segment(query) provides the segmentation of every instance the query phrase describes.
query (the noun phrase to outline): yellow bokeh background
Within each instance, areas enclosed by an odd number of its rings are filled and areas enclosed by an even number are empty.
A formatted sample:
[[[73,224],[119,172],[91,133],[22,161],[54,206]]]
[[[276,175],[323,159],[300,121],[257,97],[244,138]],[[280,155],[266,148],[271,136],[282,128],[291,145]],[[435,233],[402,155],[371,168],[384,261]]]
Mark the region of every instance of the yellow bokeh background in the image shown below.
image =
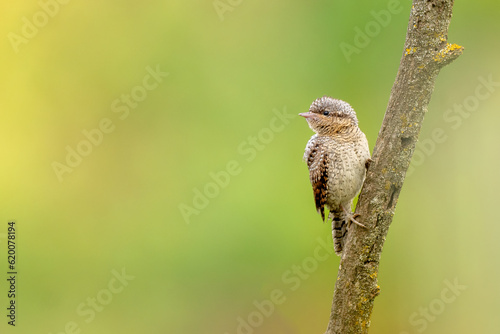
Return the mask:
[[[1,160],[0,165],[0,278],[0,333],[230,333],[323,333],[327,325],[339,258],[321,247],[322,261],[318,260],[318,238],[332,247],[330,224],[323,224],[315,211],[306,165],[302,160],[304,147],[312,133],[298,113],[306,111],[313,100],[325,94],[348,101],[356,110],[360,124],[373,149],[401,57],[411,3],[407,1],[324,1],[302,2],[272,1],[151,1],[143,3],[127,1],[89,2],[43,0],[1,5],[0,16],[0,109]],[[407,177],[384,248],[379,275],[381,295],[376,299],[370,333],[496,333],[500,290],[498,265],[500,221],[494,210],[498,201],[500,75],[497,0],[474,2],[456,1],[448,41],[466,47],[463,55],[439,74],[414,158],[411,174]],[[17,226],[17,328],[7,325],[7,223],[13,219]],[[84,133],[98,128],[106,118],[114,128],[90,146]],[[154,69],[166,73],[152,90],[141,88]],[[281,302],[259,313],[259,307],[277,291],[282,293]],[[68,149],[85,152],[68,166]],[[129,279],[121,288],[115,274],[124,271]],[[362,46],[357,32],[368,29],[370,35]],[[454,295],[448,286],[456,282],[465,287]],[[113,102],[128,110],[128,117],[114,109]],[[94,317],[82,315],[78,307],[94,311]],[[346,56],[345,45],[355,47],[357,51]],[[140,97],[126,107],[126,96]],[[375,18],[390,12],[383,25]],[[68,167],[58,174],[53,163]],[[210,194],[202,200],[197,191]],[[213,175],[219,175],[219,186],[214,182]]]

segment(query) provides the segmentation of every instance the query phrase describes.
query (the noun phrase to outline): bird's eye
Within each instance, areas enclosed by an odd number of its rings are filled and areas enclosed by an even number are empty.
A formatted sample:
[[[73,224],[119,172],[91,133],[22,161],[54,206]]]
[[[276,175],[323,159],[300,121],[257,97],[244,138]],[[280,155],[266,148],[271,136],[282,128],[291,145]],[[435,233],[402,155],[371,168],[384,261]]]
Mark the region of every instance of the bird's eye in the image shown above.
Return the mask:
[[[325,111],[324,110],[323,115],[328,116],[330,112],[329,111]]]

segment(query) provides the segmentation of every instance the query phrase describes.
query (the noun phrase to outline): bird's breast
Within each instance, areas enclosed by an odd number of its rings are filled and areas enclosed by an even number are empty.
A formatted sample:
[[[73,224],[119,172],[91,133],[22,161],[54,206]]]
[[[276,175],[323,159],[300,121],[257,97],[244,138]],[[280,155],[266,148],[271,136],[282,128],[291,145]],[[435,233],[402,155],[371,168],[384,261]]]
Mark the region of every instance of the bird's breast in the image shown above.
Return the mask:
[[[364,181],[366,173],[366,160],[370,157],[368,145],[363,134],[362,138],[353,141],[331,140],[328,146],[329,165],[328,192],[329,202],[333,205],[349,202],[355,197],[360,190]]]

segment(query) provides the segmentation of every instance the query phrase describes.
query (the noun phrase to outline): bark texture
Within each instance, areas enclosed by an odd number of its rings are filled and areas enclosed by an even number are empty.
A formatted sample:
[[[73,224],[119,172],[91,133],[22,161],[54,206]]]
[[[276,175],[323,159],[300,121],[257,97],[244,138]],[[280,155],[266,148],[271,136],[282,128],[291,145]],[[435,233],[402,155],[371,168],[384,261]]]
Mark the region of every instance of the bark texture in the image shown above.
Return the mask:
[[[358,201],[356,213],[360,214],[358,221],[368,227],[367,230],[352,223],[341,259],[333,300],[329,324],[325,334],[367,333],[375,297],[381,292],[377,281],[379,262],[384,242],[393,217],[399,194],[403,184],[415,147],[421,127],[434,87],[435,80],[441,68],[450,63],[463,53],[463,47],[447,42],[448,29],[452,14],[453,0],[413,0],[403,53],[382,126],[379,133],[366,179]]]

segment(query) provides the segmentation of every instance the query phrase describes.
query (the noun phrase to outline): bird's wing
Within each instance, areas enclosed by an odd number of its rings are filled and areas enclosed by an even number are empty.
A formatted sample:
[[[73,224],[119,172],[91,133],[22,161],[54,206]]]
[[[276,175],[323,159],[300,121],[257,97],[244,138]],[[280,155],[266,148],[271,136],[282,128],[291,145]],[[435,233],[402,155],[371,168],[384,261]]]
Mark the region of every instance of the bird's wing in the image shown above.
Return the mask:
[[[305,157],[310,173],[310,179],[313,189],[316,207],[319,214],[321,215],[324,222],[325,218],[324,209],[327,197],[328,177],[328,156],[325,149],[321,149],[321,144],[316,142],[317,143],[310,143],[307,148]]]

